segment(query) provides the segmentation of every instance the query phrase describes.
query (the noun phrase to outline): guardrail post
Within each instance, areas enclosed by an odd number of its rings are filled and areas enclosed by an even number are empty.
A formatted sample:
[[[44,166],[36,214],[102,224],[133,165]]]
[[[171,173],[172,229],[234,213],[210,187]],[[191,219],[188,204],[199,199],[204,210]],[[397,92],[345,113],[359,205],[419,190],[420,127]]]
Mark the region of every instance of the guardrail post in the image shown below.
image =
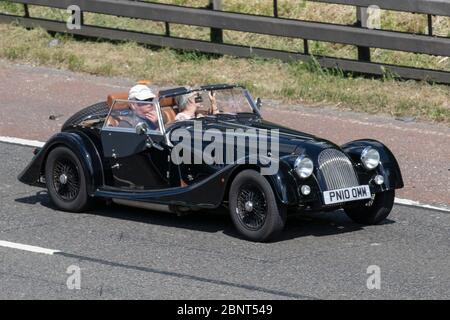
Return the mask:
[[[366,28],[367,28],[367,24],[369,16],[368,15],[367,11],[368,7],[356,7],[357,13],[357,21],[355,25],[359,27]],[[367,47],[358,46],[358,60],[370,62],[371,58],[370,57],[370,49],[371,48]]]
[[[211,42],[218,43],[223,43],[223,30],[221,29],[215,28],[211,28],[210,36]],[[208,9],[215,10],[221,10],[221,0],[209,0],[209,2]]]
[[[168,37],[170,37],[170,24],[167,22],[165,22],[165,35]]]
[[[273,13],[274,17],[278,17],[278,2],[277,0],[273,0]]]
[[[24,4],[23,6],[24,8],[24,17],[28,18],[29,16],[30,18],[28,4]]]
[[[433,36],[433,19],[431,14],[429,14],[427,15],[428,21],[428,34],[429,36]]]

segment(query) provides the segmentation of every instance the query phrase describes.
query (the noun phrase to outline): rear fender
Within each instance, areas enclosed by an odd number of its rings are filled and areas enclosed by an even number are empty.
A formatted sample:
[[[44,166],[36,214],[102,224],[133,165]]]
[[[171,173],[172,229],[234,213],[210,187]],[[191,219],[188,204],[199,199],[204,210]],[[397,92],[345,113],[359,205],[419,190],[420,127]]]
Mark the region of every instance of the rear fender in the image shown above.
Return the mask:
[[[84,173],[85,173],[88,192],[92,197],[98,187],[104,184],[102,161],[99,153],[93,142],[85,134],[78,132],[60,132],[51,137],[35,156],[25,169],[18,175],[18,180],[25,184],[43,186],[40,178],[45,174],[45,162],[50,151],[59,146],[65,146],[75,153],[82,164]]]

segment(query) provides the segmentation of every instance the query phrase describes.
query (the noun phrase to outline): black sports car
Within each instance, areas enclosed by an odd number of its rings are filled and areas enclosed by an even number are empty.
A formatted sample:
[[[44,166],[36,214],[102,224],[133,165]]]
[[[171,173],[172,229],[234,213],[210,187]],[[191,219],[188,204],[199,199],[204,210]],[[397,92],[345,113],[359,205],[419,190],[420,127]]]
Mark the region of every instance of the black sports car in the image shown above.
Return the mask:
[[[128,100],[127,93],[111,94],[106,101],[85,108],[68,119],[60,132],[51,137],[42,148],[36,149],[34,158],[18,177],[22,183],[46,187],[51,200],[62,210],[77,212],[87,210],[95,198],[109,199],[120,204],[170,211],[179,214],[200,209],[214,209],[222,206],[227,207],[234,224],[241,235],[253,241],[267,241],[283,230],[287,215],[293,212],[334,210],[342,208],[351,219],[360,224],[376,224],[388,217],[394,202],[395,190],[404,186],[397,161],[389,149],[380,142],[368,139],[353,141],[340,146],[326,140],[268,122],[261,117],[261,100],[254,100],[244,87],[229,85],[214,85],[194,88],[182,87],[159,91],[158,96],[147,101]],[[181,117],[180,97],[195,106],[193,115]]]

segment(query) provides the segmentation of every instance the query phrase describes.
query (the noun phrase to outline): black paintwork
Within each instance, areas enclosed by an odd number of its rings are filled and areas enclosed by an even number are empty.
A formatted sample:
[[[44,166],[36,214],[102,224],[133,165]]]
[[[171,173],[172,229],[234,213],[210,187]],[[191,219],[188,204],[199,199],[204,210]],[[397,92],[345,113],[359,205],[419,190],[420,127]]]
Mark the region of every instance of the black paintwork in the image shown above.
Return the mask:
[[[150,137],[163,149],[147,148],[147,136],[128,132],[115,132],[102,130],[103,121],[90,128],[75,126],[52,136],[18,177],[20,181],[27,184],[45,186],[42,182],[47,154],[56,146],[65,145],[75,152],[81,161],[87,177],[89,194],[95,197],[116,198],[201,208],[215,208],[227,201],[227,192],[232,180],[236,174],[247,168],[259,169],[262,163],[252,164],[208,165],[204,163],[195,165],[174,165],[169,157],[171,148],[163,135],[154,135]],[[320,177],[317,160],[321,151],[328,148],[337,148],[348,155],[354,166],[361,184],[368,184],[374,193],[403,187],[403,181],[397,161],[390,150],[378,141],[372,140],[358,140],[339,146],[329,141],[264,120],[255,111],[255,114],[221,115],[175,123],[166,129],[167,138],[177,128],[182,127],[192,132],[195,120],[201,122],[204,130],[213,128],[222,131],[235,128],[275,129],[279,129],[279,169],[276,175],[266,176],[280,202],[294,208],[326,209],[322,202],[321,192],[326,189],[324,183]],[[361,152],[367,146],[373,146],[379,151],[382,163],[377,169],[369,172],[362,167],[359,160]],[[314,174],[306,180],[299,179],[293,168],[295,160],[301,153],[313,160],[315,169]],[[185,87],[163,91],[159,96],[164,97],[189,92]],[[385,177],[385,185],[376,186],[371,180],[376,173]],[[307,183],[313,190],[309,196],[300,195],[299,186]],[[201,90],[217,90],[233,87],[228,85],[202,86]]]

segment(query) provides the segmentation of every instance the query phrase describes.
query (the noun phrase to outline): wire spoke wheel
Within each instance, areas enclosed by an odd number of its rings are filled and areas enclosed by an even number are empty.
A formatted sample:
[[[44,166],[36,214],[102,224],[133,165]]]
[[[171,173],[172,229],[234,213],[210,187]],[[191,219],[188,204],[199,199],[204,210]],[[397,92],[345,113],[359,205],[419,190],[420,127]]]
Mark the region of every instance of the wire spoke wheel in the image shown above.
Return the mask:
[[[69,148],[65,146],[58,146],[51,150],[48,154],[45,165],[45,180],[49,196],[58,209],[73,212],[83,212],[91,206],[92,202],[92,198],[89,194],[87,188],[87,177],[82,163],[76,154]]]
[[[55,190],[57,194],[62,200],[67,201],[71,201],[75,199],[78,195],[80,190],[80,177],[78,168],[74,162],[67,158],[60,158],[55,161],[52,176],[52,182]]]
[[[267,203],[266,198],[263,191],[256,185],[252,184],[246,184],[240,187],[237,199],[237,212],[239,219],[245,227],[251,230],[257,230],[261,228],[264,224],[267,214]]]
[[[229,194],[229,210],[232,221],[240,235],[250,240],[261,242],[271,240],[283,230],[286,220],[286,207],[282,205],[278,202],[271,185],[268,180],[255,170],[251,169],[247,169],[242,171],[236,175],[230,187]]]

